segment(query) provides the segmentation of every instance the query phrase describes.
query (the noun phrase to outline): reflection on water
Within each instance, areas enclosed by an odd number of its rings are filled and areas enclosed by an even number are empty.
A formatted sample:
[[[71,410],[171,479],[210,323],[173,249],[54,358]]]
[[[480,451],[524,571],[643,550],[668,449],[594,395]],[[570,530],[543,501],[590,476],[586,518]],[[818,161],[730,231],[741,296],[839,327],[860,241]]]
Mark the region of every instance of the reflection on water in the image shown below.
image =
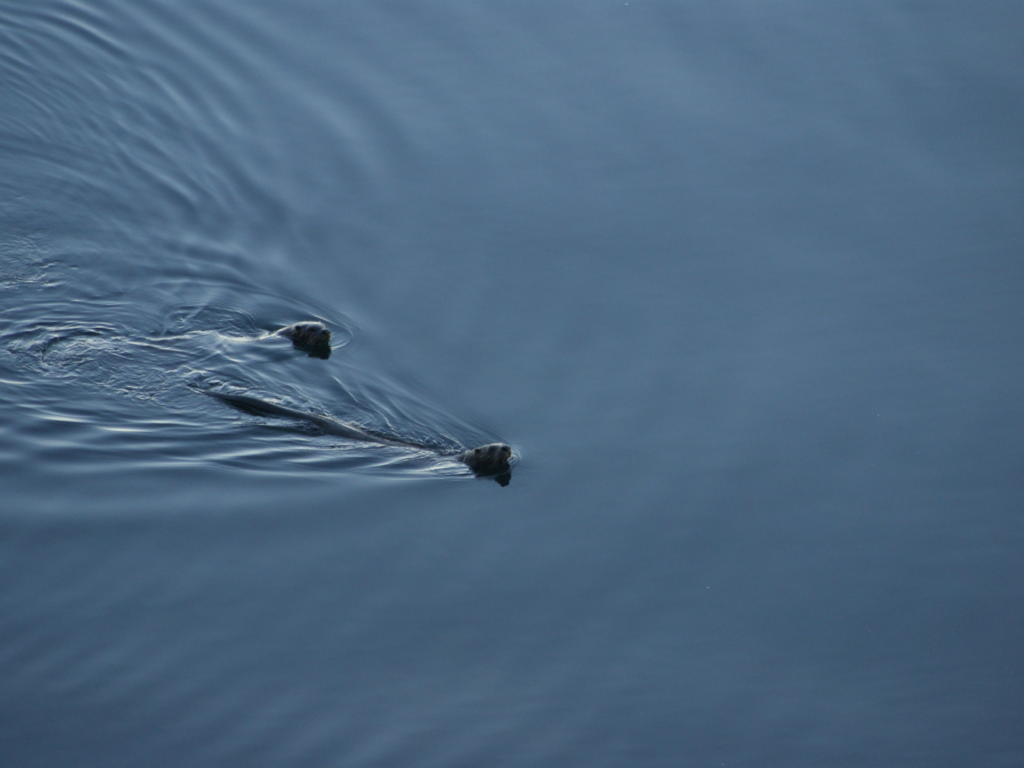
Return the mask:
[[[0,764],[27,765],[651,765],[1022,764],[1019,554],[1024,532],[1021,515],[1022,159],[1024,10],[1004,3],[796,3],[766,11],[751,4],[590,3],[457,5],[107,0],[0,1],[0,716]],[[508,488],[477,481],[460,455],[502,436],[515,454],[480,473]],[[331,329],[330,346],[277,332],[313,320]],[[264,404],[260,415],[225,406],[211,391]]]

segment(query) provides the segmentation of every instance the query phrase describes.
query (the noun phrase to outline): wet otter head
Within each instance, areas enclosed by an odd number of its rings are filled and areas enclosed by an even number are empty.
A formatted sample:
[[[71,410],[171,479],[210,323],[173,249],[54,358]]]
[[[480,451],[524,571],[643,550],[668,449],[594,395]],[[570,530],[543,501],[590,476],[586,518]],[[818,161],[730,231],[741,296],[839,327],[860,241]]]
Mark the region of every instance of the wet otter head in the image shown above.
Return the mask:
[[[331,333],[324,323],[317,321],[306,321],[293,324],[279,330],[277,334],[290,339],[295,347],[307,351],[310,355],[326,359],[330,354],[330,347]]]
[[[509,472],[512,455],[512,447],[502,443],[494,443],[475,448],[464,452],[458,455],[457,459],[465,464],[479,476],[503,475]]]

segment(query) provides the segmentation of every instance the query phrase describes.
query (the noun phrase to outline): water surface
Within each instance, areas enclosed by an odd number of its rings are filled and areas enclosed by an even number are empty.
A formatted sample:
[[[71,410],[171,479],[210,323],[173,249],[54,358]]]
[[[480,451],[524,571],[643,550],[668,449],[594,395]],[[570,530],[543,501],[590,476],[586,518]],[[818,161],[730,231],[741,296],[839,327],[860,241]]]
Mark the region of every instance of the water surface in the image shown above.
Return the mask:
[[[0,758],[4,765],[1017,765],[1024,761],[1021,544],[1024,187],[1022,13],[1006,3],[732,3],[382,4],[106,1],[0,2]],[[354,443],[298,424],[232,410],[202,390],[226,386],[447,448],[505,439],[520,459],[505,489],[429,451]],[[271,331],[301,319],[322,319],[336,334],[330,359],[310,358]]]

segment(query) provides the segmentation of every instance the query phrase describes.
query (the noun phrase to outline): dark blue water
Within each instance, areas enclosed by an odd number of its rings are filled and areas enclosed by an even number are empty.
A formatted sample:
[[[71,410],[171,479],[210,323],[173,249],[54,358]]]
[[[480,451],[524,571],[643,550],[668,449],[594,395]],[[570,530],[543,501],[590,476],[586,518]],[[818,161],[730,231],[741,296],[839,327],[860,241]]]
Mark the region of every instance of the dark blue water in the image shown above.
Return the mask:
[[[555,765],[562,766],[1018,766],[1024,764],[1024,141],[1024,11],[1012,3],[406,3],[0,0],[0,764],[7,766]],[[238,411],[203,391],[224,388],[348,421],[440,450],[351,442],[296,421]],[[501,487],[441,454],[500,439],[517,451],[510,485]],[[321,319],[335,331],[330,359],[311,358],[271,332],[302,319]]]

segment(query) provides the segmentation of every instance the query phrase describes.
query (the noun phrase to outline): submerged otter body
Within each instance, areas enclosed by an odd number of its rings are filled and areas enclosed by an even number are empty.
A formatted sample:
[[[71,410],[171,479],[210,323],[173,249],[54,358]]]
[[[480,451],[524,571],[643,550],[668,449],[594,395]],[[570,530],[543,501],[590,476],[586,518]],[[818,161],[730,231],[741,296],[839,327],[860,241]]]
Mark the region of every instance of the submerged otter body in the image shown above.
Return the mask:
[[[241,410],[258,415],[281,416],[311,423],[326,433],[349,439],[386,445],[394,445],[426,450],[450,457],[468,466],[479,477],[492,477],[503,486],[509,484],[513,452],[509,445],[502,443],[492,443],[457,453],[442,453],[430,446],[379,434],[325,415],[308,412],[277,404],[247,395],[207,390],[206,393]]]
[[[350,439],[387,445],[396,445],[430,451],[453,458],[467,466],[479,477],[493,477],[503,488],[510,482],[513,451],[509,445],[502,443],[492,443],[457,453],[442,453],[430,446],[376,433],[368,429],[349,424],[328,416],[308,412],[280,405],[247,395],[206,390],[206,393],[242,410],[259,415],[281,416],[311,423],[326,433]],[[306,351],[312,356],[326,359],[330,354],[330,331],[323,323],[316,321],[306,321],[281,328],[276,334],[291,339],[295,347]]]

